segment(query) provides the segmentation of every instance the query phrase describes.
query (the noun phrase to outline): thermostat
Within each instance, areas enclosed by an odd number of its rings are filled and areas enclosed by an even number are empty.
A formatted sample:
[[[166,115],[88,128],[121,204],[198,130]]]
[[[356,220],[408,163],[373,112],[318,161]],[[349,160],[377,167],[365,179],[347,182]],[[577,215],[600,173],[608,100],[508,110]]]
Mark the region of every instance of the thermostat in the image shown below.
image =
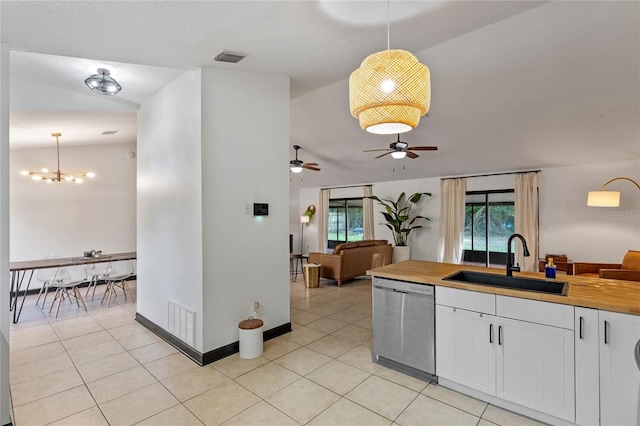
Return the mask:
[[[268,216],[269,212],[269,207],[268,203],[254,203],[253,206],[253,216]]]

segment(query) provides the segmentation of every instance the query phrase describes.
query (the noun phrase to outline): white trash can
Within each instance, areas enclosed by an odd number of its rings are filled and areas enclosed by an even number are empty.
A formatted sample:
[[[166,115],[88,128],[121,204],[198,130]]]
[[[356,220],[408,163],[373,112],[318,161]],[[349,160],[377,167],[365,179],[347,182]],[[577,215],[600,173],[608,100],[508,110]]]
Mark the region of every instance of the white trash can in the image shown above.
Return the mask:
[[[259,319],[248,319],[240,322],[239,325],[239,356],[244,359],[252,359],[261,356],[263,352],[263,321]]]

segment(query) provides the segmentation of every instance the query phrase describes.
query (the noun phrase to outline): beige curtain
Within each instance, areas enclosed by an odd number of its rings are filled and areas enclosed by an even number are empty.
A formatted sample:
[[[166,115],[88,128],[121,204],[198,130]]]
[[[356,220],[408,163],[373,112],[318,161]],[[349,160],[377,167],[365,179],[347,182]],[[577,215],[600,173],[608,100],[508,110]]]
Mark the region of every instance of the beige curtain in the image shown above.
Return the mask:
[[[465,213],[466,179],[462,178],[441,180],[440,189],[441,189],[440,208],[440,222],[438,244],[438,261],[448,263],[461,264],[463,259],[463,245]]]
[[[530,257],[525,257],[523,263],[520,264],[522,271],[537,271],[538,259],[538,173],[522,173],[515,176],[515,201],[514,205],[515,213],[515,232],[520,234],[525,238],[530,253]],[[515,245],[516,261],[523,259],[521,244],[515,240]]]
[[[321,189],[319,197],[319,215],[318,236],[319,252],[325,253],[327,249],[328,243],[327,237],[328,223],[328,217],[330,194],[330,189]]]
[[[375,239],[374,230],[374,221],[373,200],[365,197],[372,197],[372,186],[368,185],[363,187],[363,207],[363,239],[368,240]]]

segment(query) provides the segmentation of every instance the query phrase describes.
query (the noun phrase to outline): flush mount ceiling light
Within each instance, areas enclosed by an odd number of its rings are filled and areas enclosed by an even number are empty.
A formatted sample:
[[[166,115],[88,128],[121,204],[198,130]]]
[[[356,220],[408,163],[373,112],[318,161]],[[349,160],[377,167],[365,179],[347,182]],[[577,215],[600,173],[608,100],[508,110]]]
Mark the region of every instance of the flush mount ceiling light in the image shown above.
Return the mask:
[[[118,93],[122,88],[121,86],[114,78],[110,77],[110,73],[109,70],[102,68],[97,69],[97,74],[92,75],[85,80],[85,84],[94,92],[99,94],[104,95],[112,96]]]
[[[360,67],[351,74],[349,81],[349,90],[350,110],[353,116],[359,119],[362,129],[372,133],[381,134],[403,133],[413,129],[418,125],[421,116],[427,113],[430,107],[430,73],[428,67],[423,64],[410,52],[403,50],[390,50],[389,23],[389,0],[388,3],[388,22],[387,29],[388,37],[387,50],[375,53],[365,58]]]
[[[82,183],[85,177],[94,178],[95,174],[91,172],[83,173],[64,173],[60,171],[59,137],[61,136],[61,133],[52,133],[52,136],[56,138],[57,160],[57,170],[53,172],[46,168],[42,168],[37,172],[24,170],[19,173],[24,176],[29,176],[36,181],[43,181],[49,183],[65,181],[68,182]]]
[[[589,191],[588,196],[587,205],[595,207],[619,207],[620,203],[620,192],[616,191],[608,191],[605,189],[608,184],[614,181],[619,180],[626,180],[632,182],[640,191],[640,185],[632,179],[625,177],[617,177],[610,180],[603,184],[601,191]]]

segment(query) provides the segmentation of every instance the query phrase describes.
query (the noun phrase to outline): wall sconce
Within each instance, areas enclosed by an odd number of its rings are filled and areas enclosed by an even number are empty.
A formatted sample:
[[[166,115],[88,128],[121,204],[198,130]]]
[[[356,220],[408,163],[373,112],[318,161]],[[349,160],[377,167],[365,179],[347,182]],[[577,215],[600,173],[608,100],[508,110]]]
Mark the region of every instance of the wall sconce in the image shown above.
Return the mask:
[[[632,179],[625,177],[617,177],[608,181],[602,185],[602,191],[589,191],[588,196],[587,205],[595,207],[619,207],[620,203],[620,191],[609,191],[605,190],[606,186],[610,183],[617,180],[626,180],[632,182],[640,191],[640,185]]]

